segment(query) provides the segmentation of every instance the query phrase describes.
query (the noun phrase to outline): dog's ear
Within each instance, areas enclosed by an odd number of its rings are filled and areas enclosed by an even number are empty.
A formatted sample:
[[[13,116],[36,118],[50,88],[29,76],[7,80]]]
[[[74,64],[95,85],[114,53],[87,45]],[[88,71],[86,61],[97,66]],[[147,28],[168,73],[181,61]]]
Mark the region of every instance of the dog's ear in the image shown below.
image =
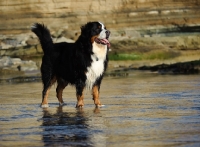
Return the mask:
[[[92,22],[88,22],[88,23],[82,26],[81,27],[81,34],[82,36],[89,37],[91,34],[91,30],[93,26],[93,23]]]

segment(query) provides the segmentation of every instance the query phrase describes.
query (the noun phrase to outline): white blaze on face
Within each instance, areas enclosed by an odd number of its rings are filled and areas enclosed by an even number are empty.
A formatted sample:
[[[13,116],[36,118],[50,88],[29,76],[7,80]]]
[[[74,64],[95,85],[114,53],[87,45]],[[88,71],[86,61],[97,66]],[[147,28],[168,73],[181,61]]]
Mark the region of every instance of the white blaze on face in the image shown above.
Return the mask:
[[[106,37],[106,33],[107,29],[106,31],[104,24],[100,22],[98,23],[100,23],[102,27],[102,31],[100,33],[98,38],[101,39],[105,39]]]

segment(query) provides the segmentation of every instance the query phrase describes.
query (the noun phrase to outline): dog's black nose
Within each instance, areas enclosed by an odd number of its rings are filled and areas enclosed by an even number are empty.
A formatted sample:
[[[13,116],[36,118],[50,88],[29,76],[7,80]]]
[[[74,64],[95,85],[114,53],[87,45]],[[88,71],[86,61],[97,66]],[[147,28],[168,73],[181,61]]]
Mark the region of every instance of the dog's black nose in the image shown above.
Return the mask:
[[[106,32],[106,38],[109,38],[110,34],[110,31],[106,30],[105,34]]]

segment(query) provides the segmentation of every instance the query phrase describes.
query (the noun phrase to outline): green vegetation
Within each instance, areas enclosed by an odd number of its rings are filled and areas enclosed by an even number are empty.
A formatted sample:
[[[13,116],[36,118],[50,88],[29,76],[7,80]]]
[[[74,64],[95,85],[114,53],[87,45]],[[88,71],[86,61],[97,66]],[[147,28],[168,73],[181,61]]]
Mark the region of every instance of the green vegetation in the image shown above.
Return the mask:
[[[154,37],[156,38],[151,37],[153,38],[139,38],[123,40],[112,40],[111,45],[112,51],[115,51],[109,53],[109,59],[112,60],[116,61],[123,60],[162,60],[171,59],[177,57],[181,55],[181,50],[178,50],[181,43],[177,43],[177,39],[175,38],[170,38],[168,37],[162,38]],[[165,41],[167,40],[168,42]]]
[[[116,53],[114,54],[110,54],[109,56],[109,60],[115,60],[113,61],[124,60],[141,60],[142,58],[142,56],[141,55],[132,53],[133,54],[120,53]]]
[[[148,53],[144,55],[144,59],[154,60],[155,59],[163,60],[167,59],[171,59],[176,57],[180,55],[181,54],[177,52],[167,51],[161,51],[163,52],[159,51],[157,52],[149,53],[148,55]]]
[[[117,61],[124,60],[124,61],[129,60],[153,60],[157,59],[162,60],[174,58],[180,55],[181,54],[170,51],[153,51],[155,52],[139,53],[119,53],[109,54],[109,60]]]

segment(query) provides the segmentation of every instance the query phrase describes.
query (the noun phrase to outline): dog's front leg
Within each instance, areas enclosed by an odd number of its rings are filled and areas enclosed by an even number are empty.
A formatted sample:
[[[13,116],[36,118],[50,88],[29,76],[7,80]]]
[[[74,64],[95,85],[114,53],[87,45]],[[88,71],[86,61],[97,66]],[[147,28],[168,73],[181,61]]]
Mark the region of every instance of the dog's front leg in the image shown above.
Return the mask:
[[[95,106],[97,107],[101,106],[101,104],[99,98],[99,89],[100,89],[98,85],[94,85],[92,91],[93,98]]]
[[[76,93],[77,101],[76,108],[80,108],[84,106],[83,99],[84,99],[83,92],[85,85],[83,82],[80,82],[76,84]]]

